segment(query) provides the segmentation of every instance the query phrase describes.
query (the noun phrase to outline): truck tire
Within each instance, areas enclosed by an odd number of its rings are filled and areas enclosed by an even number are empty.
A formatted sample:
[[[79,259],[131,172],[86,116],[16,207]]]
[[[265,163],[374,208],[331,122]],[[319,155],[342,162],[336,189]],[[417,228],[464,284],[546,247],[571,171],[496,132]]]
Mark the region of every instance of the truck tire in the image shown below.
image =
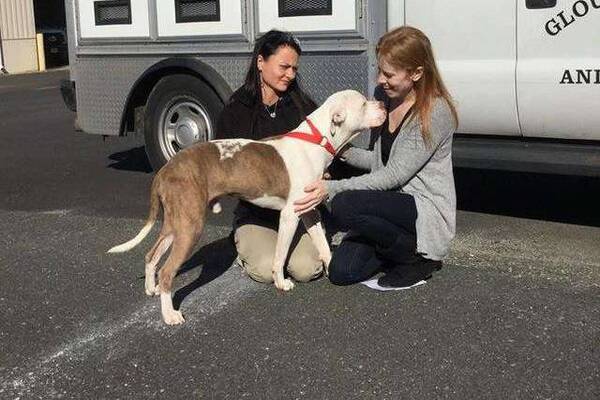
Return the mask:
[[[195,143],[214,139],[217,118],[223,106],[223,102],[210,87],[202,80],[190,75],[176,74],[161,78],[150,93],[146,106],[144,116],[144,132],[146,153],[153,169],[157,171],[180,150],[190,146]]]

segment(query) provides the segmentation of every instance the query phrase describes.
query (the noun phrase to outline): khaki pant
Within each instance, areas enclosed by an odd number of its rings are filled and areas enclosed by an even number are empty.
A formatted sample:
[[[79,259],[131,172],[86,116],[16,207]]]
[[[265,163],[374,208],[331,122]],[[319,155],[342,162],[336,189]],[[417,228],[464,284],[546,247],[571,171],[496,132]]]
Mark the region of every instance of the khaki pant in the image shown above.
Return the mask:
[[[235,230],[235,241],[241,266],[251,278],[259,282],[268,283],[273,283],[272,270],[278,231],[265,227],[246,223]],[[307,282],[320,276],[323,270],[323,264],[308,234],[304,230],[301,235],[297,234],[290,247],[291,255],[288,253],[287,273],[295,280],[301,282]]]

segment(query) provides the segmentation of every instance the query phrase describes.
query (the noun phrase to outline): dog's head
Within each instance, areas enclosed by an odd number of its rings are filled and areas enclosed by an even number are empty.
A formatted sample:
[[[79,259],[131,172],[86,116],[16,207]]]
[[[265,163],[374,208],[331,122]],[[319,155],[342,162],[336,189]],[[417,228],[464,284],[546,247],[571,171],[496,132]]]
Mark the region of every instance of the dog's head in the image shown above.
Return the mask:
[[[354,90],[345,90],[333,94],[325,101],[323,105],[329,113],[329,129],[321,131],[323,135],[327,136],[334,148],[338,151],[358,134],[367,129],[379,126],[385,121],[386,115],[386,111],[382,102],[378,101],[369,101],[360,93]]]

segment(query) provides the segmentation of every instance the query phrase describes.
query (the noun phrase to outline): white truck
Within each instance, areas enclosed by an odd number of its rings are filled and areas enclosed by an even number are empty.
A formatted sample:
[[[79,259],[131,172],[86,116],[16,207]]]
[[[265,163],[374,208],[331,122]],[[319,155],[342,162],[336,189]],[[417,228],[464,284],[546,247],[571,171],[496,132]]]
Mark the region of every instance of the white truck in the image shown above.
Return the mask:
[[[300,70],[301,83],[318,102],[339,89],[354,88],[367,94],[373,92],[377,67],[374,50],[378,38],[387,30],[404,24],[418,27],[430,37],[444,79],[458,106],[460,124],[455,142],[454,158],[455,166],[600,176],[600,0],[268,0],[66,0],[72,80],[62,83],[64,100],[77,114],[78,124],[84,132],[103,135],[125,135],[136,132],[144,135],[148,156],[154,168],[158,168],[179,150],[197,141],[214,139],[215,118],[233,90],[241,85],[255,38],[273,27],[295,32],[303,48]]]

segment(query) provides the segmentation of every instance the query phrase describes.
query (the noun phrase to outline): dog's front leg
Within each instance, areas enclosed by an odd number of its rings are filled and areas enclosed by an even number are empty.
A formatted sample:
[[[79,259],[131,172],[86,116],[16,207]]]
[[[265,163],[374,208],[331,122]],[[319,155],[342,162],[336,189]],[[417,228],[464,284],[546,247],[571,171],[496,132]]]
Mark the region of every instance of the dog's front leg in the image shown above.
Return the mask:
[[[273,264],[273,277],[275,286],[279,289],[285,291],[291,290],[294,286],[293,282],[289,279],[284,279],[284,264],[293,238],[299,222],[299,218],[294,212],[292,207],[286,207],[281,211],[279,224],[279,228]]]
[[[320,258],[324,264],[325,274],[328,275],[328,270],[331,259],[331,253],[324,230],[321,223],[320,212],[315,210],[304,213],[301,217],[303,223],[314,245],[318,252]]]

